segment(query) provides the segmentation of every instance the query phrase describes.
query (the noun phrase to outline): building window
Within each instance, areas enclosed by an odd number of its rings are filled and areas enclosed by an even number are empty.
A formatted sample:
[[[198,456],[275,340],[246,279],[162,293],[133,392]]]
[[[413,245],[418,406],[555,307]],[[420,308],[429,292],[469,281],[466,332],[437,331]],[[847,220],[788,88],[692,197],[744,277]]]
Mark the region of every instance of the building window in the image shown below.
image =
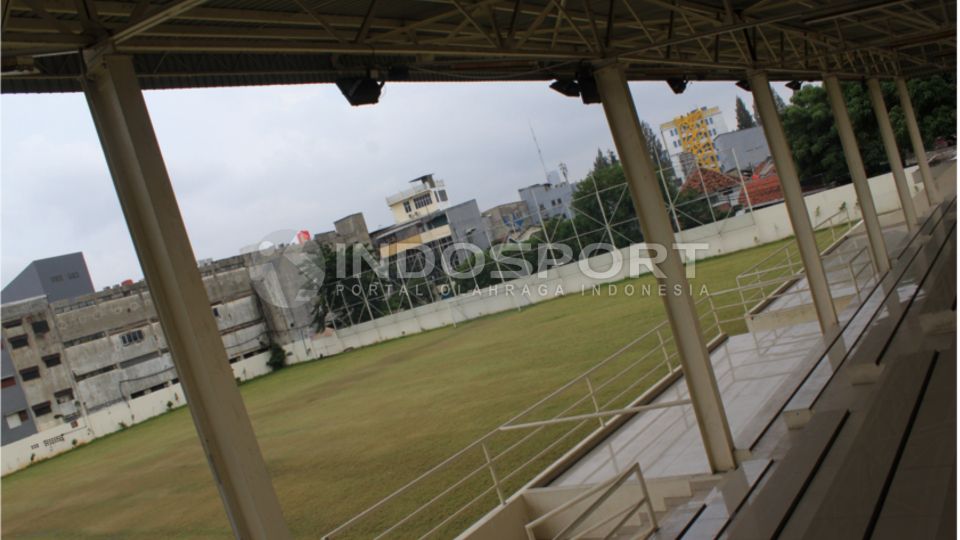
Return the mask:
[[[16,382],[14,377],[7,377],[0,380],[0,388],[5,388],[15,386]]]
[[[40,378],[40,372],[37,366],[27,368],[23,369],[19,372],[23,381],[28,381]]]
[[[26,410],[22,410],[11,414],[5,415],[6,424],[8,428],[13,429],[18,427],[28,420],[29,416]]]
[[[78,272],[71,272],[67,274],[67,278],[70,279],[78,279],[80,276]]]
[[[56,276],[52,276],[50,279],[51,282],[62,282],[63,280],[63,276],[61,275],[54,275]]]
[[[9,341],[13,349],[17,349],[25,347],[29,345],[29,340],[27,335],[20,335],[9,338]]]
[[[35,321],[31,323],[34,334],[40,335],[44,334],[48,332],[50,328],[48,322],[45,320],[38,320],[40,321]]]
[[[21,319],[15,319],[13,320],[5,321],[2,325],[3,327],[8,329],[17,327],[21,325],[22,323]]]
[[[144,338],[143,330],[136,330],[131,332],[121,335],[121,342],[123,346],[127,346],[136,343],[142,342]]]
[[[439,200],[439,201],[444,202],[448,201],[447,196],[445,190],[438,190],[437,192]]]
[[[404,201],[403,206],[405,211],[409,213],[411,210],[411,208],[410,201]]]
[[[219,318],[220,315],[219,310],[216,306],[212,310],[214,317]]]
[[[58,354],[53,354],[45,356],[41,359],[47,368],[50,368],[61,364],[61,359],[60,354],[56,353]]]
[[[48,401],[31,406],[35,416],[39,417],[48,414],[52,413],[51,403]]]
[[[424,193],[426,194],[419,195],[413,199],[414,206],[418,209],[428,206],[433,202],[432,197],[430,193]]]
[[[68,388],[55,392],[54,395],[58,404],[62,404],[67,403],[74,400],[74,394],[72,389]]]

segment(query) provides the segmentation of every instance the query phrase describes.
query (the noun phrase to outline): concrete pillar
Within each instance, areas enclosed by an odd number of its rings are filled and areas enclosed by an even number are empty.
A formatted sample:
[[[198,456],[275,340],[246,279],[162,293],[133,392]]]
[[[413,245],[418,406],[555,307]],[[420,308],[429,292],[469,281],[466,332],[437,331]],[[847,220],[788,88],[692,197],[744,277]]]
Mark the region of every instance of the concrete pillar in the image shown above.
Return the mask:
[[[867,178],[855,135],[837,75],[825,74],[823,80],[835,121],[836,126],[860,207],[874,265],[878,274],[888,271],[890,267],[889,257],[876,211],[874,202]]]
[[[129,55],[86,55],[87,73],[83,80],[83,86],[127,224],[199,436],[236,537],[246,539],[288,539],[290,535],[225,352],[140,88]]]
[[[750,72],[749,82],[759,116],[780,180],[786,206],[798,247],[821,330],[825,332],[837,325],[837,316],[812,226],[805,203],[796,167],[773,97],[768,78],[764,71]]]
[[[895,81],[904,116],[905,122],[921,175],[927,199],[931,207],[939,203],[942,197],[936,185],[928,163],[922,138],[905,80],[901,77],[897,77]]]
[[[613,64],[597,69],[595,76],[604,109],[627,180],[633,202],[638,215],[645,242],[666,247],[667,258],[656,266],[662,275],[657,281],[671,292],[664,297],[668,319],[678,350],[693,407],[711,468],[715,471],[733,470],[736,466],[733,442],[724,408],[693,300],[690,295],[684,267],[674,246],[674,235],[662,198],[654,166],[647,148],[627,82],[620,66]]]
[[[901,203],[906,225],[910,232],[916,230],[918,222],[915,208],[898,149],[879,81],[875,78],[869,78],[867,82],[869,97],[877,119],[878,126],[885,151],[891,170]]]

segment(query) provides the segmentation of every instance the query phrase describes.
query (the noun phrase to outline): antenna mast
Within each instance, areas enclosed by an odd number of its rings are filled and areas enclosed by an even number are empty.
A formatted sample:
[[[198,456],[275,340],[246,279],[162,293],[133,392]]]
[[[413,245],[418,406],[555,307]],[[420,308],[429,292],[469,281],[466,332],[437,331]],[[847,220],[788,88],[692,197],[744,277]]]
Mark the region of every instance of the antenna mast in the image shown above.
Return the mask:
[[[544,160],[541,149],[536,136],[532,123],[528,119],[528,122],[533,140],[535,144],[540,162],[543,170],[545,180],[548,184],[550,181],[549,176]]]

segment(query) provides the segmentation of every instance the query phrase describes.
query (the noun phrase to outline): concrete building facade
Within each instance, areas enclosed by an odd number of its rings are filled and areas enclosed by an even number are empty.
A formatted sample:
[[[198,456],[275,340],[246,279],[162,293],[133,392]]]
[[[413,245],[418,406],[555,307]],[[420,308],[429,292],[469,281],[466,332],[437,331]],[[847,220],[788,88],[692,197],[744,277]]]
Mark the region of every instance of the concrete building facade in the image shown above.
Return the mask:
[[[743,171],[752,170],[757,165],[768,159],[771,155],[762,127],[756,126],[749,128],[719,134],[715,137],[714,142],[717,151],[722,173],[729,173],[734,172],[739,168]]]
[[[502,243],[512,236],[520,233],[527,228],[533,220],[529,214],[529,209],[524,201],[517,201],[499,205],[484,211],[482,217],[491,241],[495,243]]]
[[[370,237],[365,219],[362,213],[357,212],[339,219],[334,222],[334,230],[316,234],[313,238],[318,244],[332,246],[339,244],[352,245],[357,244],[370,245]]]
[[[432,173],[410,181],[416,186],[388,197],[386,201],[394,216],[396,224],[370,233],[372,246],[379,252],[380,261],[393,261],[400,256],[407,257],[427,249],[439,254],[448,247],[456,243],[471,243],[483,249],[490,247],[483,219],[476,201],[471,200],[450,207],[443,180],[434,179]],[[453,264],[458,264],[458,257],[454,257]]]
[[[519,189],[518,192],[522,201],[526,206],[528,215],[539,225],[542,219],[549,219],[559,217],[569,219],[573,218],[572,204],[574,191],[574,185],[568,182],[561,182],[557,183],[547,183],[535,184]]]
[[[443,180],[435,179],[432,173],[421,176],[409,182],[415,186],[387,197],[386,201],[394,217],[395,223],[399,224],[431,215],[447,206],[448,198]]]
[[[0,389],[0,408],[3,412],[3,420],[0,424],[0,441],[4,444],[13,442],[38,432],[25,396],[22,385],[17,377],[11,358],[5,346],[0,349],[0,381],[2,381],[2,389]]]
[[[43,296],[3,305],[2,315],[4,444],[30,434],[64,424],[78,422],[83,415],[165,388],[179,381],[150,294],[143,281],[69,299],[51,302]],[[296,301],[301,291],[262,285],[264,281],[295,283],[279,260],[288,260],[285,252],[269,257],[255,252],[203,264],[200,268],[209,302],[231,364],[267,351],[272,343],[285,344],[301,339],[311,331],[309,303]]]

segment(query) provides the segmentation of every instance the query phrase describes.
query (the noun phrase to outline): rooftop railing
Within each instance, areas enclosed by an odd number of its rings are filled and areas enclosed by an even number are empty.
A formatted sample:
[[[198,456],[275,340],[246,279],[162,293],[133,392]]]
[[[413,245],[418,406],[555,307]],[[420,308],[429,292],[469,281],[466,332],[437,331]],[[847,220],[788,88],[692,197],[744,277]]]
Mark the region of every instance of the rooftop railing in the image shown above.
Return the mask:
[[[435,179],[433,182],[433,186],[423,183],[416,186],[399,192],[389,196],[385,199],[388,205],[393,205],[397,203],[421,193],[427,192],[435,188],[445,188],[445,184],[443,180]]]

